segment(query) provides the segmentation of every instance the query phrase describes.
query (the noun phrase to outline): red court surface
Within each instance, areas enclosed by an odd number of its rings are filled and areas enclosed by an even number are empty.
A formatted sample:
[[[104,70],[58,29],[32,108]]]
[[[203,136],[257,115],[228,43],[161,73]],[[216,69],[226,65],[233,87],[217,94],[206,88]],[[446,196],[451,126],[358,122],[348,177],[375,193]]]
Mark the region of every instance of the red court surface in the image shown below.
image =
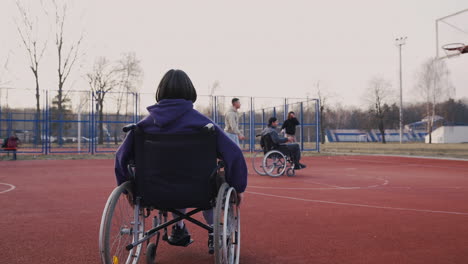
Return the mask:
[[[249,177],[249,185],[242,209],[242,234],[241,263],[438,263],[468,263],[468,162],[430,159],[366,156],[337,156],[333,157],[305,157],[304,162],[310,167],[301,171],[293,178],[284,177],[274,178],[255,175],[252,169]],[[0,263],[47,263],[51,264],[100,263],[98,252],[98,232],[102,210],[108,196],[115,185],[112,160],[52,160],[47,161],[32,161],[0,162]],[[158,263],[213,263],[212,257],[206,253],[206,231],[189,224],[195,243],[186,248],[171,247],[163,243],[158,252]]]

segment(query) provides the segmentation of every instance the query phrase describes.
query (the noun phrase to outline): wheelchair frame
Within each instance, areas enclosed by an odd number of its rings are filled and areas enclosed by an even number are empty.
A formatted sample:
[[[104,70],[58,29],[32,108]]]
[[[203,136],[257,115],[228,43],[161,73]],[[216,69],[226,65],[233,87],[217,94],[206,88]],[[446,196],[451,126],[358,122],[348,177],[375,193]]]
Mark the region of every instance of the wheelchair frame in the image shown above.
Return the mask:
[[[196,208],[184,213],[172,208],[159,209],[152,206],[141,206],[141,197],[133,197],[135,170],[135,165],[129,165],[128,170],[131,176],[130,180],[115,188],[109,197],[102,215],[99,237],[99,244],[102,264],[108,264],[124,263],[129,264],[137,264],[141,256],[143,245],[146,241],[146,264],[155,263],[157,249],[162,232],[162,240],[169,242],[167,228],[181,220],[186,220],[206,230],[214,235],[214,252],[215,264],[238,264],[240,255],[240,211],[238,207],[237,192],[220,178],[224,172],[220,171],[224,166],[222,162],[218,162],[218,166],[216,170],[218,192],[212,203],[214,211],[214,220],[213,227],[206,225],[191,216],[207,208]],[[123,205],[133,209],[133,219],[127,223],[121,223],[118,227],[116,234],[110,234],[116,221],[114,216],[116,208]],[[113,245],[110,240],[111,235],[118,239],[124,237],[131,242],[117,249],[116,255],[110,252]],[[158,210],[157,214],[152,217],[151,229],[144,231],[145,220],[151,216],[153,210]],[[171,220],[167,220],[168,211],[178,216]],[[123,253],[123,259],[119,259],[121,253]],[[190,241],[185,247],[194,241]],[[154,242],[149,241],[154,238]],[[126,198],[121,200],[122,196]]]
[[[290,156],[285,154],[281,150],[281,145],[274,147],[274,143],[265,144],[262,140],[264,140],[263,137],[269,137],[269,135],[264,135],[261,139],[262,151],[255,151],[252,160],[252,165],[254,169],[259,175],[263,176],[268,175],[272,177],[278,177],[284,175],[285,171],[287,176],[291,177],[295,175],[295,168]],[[263,158],[260,157],[260,153],[264,154]],[[261,135],[256,135],[256,137],[261,137]],[[272,139],[265,139],[270,141]],[[261,164],[260,166],[257,164]]]

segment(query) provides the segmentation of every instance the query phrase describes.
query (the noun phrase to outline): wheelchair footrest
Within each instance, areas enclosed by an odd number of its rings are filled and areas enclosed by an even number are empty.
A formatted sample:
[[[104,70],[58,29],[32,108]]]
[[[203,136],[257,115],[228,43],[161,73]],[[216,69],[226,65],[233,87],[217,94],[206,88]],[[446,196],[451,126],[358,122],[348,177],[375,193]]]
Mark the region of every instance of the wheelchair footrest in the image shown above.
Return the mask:
[[[170,238],[170,236],[168,240],[167,239],[168,244],[172,245],[173,246],[187,247],[188,246],[194,242],[194,240],[189,238],[188,239],[184,239],[176,242],[172,242]]]

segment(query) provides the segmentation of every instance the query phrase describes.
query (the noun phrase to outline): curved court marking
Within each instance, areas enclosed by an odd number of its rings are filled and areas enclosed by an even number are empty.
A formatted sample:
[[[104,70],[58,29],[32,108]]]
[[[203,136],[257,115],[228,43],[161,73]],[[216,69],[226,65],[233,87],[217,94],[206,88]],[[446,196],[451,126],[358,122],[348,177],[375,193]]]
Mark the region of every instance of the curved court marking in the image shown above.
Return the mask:
[[[9,186],[9,189],[1,191],[0,190],[0,194],[8,192],[13,190],[17,187],[11,184],[5,183],[0,183],[0,185],[4,185]]]
[[[357,207],[361,207],[379,209],[393,210],[402,211],[411,211],[415,212],[434,213],[443,214],[460,215],[464,215],[468,216],[468,212],[441,211],[435,210],[422,209],[404,208],[395,207],[381,206],[370,205],[339,202],[328,201],[322,200],[316,200],[300,198],[295,197],[275,195],[264,193],[246,191],[247,193],[264,196],[279,198],[294,200],[309,202],[321,203],[337,205]]]
[[[378,184],[367,186],[339,186],[322,183],[313,181],[307,181],[309,182],[321,185],[330,186],[328,187],[281,187],[261,186],[254,186],[250,185],[247,187],[252,188],[263,189],[284,190],[355,190],[362,189],[375,188],[384,186],[388,185],[389,181],[387,179],[377,178],[375,178],[383,181],[383,183],[382,184]]]

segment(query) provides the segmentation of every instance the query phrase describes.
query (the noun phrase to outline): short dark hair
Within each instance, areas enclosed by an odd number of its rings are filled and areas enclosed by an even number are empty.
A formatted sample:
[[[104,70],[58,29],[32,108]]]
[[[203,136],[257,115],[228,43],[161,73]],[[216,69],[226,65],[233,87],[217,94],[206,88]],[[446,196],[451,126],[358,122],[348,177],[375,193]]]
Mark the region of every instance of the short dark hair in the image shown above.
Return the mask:
[[[268,126],[271,126],[273,122],[276,122],[277,120],[277,118],[276,117],[273,117],[269,118],[268,122]]]
[[[233,104],[238,101],[239,101],[239,98],[233,98],[231,102]]]
[[[287,118],[290,119],[291,118],[291,114],[295,114],[294,115],[296,114],[292,111],[291,110],[288,114]]]
[[[164,99],[183,99],[195,102],[197,98],[197,93],[194,87],[192,82],[188,76],[184,71],[176,69],[171,69],[164,75],[160,82],[156,92],[156,101],[158,102]]]

